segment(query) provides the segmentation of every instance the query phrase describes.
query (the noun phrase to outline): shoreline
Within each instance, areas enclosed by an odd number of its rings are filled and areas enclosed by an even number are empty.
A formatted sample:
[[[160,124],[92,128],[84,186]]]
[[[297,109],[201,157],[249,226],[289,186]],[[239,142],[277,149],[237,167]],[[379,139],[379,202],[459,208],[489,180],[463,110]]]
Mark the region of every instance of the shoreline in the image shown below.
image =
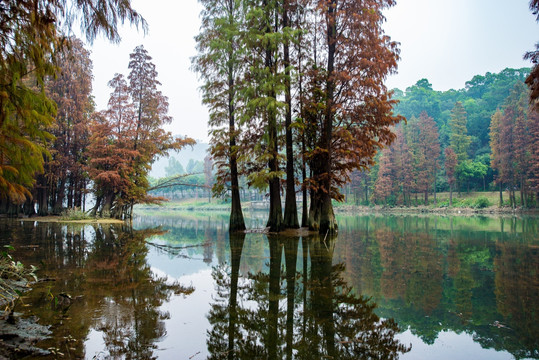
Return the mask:
[[[376,205],[377,206],[348,205],[344,204],[333,207],[335,214],[419,214],[448,215],[464,216],[483,215],[539,215],[539,209],[528,209],[492,206],[483,208],[463,207],[445,207],[423,206],[414,206],[410,207],[398,206],[393,207]],[[139,213],[145,215],[152,212],[162,212],[166,213],[183,212],[230,212],[230,206],[203,206],[199,207],[195,206],[183,206],[179,205],[169,206],[153,206],[143,207],[138,207]],[[242,205],[243,212],[259,212],[268,211],[270,208],[259,206],[251,206],[248,202]],[[302,214],[299,210],[297,214]]]
[[[110,219],[106,218],[106,219],[101,218],[81,219],[67,219],[60,216],[32,216],[34,217],[18,218],[11,218],[14,220],[25,221],[32,222],[30,221],[38,222],[61,223],[73,223],[90,224],[94,223],[103,224],[121,224],[126,223],[126,221],[117,219]]]
[[[368,213],[379,214],[423,214],[446,215],[466,216],[481,215],[539,215],[539,209],[525,209],[519,208],[513,209],[509,207],[504,207],[492,206],[480,209],[471,207],[433,207],[427,206],[405,207],[394,207],[374,206],[372,207],[366,206],[346,205],[342,205],[333,208],[336,213],[351,213],[355,212],[364,214]]]

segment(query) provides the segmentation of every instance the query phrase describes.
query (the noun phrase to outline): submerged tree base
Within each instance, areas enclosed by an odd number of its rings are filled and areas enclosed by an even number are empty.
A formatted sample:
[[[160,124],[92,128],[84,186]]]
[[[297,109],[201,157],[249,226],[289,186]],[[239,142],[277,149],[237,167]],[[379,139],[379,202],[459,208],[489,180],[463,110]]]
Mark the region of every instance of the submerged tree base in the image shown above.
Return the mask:
[[[321,234],[337,234],[338,230],[338,226],[336,220],[332,204],[330,198],[322,200],[316,200],[312,201],[308,219],[308,226],[310,230],[317,231]]]

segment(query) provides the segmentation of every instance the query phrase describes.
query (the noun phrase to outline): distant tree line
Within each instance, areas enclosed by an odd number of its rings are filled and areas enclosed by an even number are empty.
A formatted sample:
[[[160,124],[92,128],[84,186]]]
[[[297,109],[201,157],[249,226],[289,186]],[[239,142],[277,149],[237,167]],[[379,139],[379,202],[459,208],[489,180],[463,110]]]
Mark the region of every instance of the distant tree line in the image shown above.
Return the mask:
[[[538,152],[539,141],[537,113],[530,103],[530,93],[524,81],[530,73],[529,69],[506,69],[497,74],[488,73],[484,76],[475,76],[462,90],[434,91],[426,79],[421,80],[404,92],[396,90],[400,101],[394,110],[407,119],[406,123],[399,124],[395,130],[397,137],[394,143],[379,154],[377,165],[368,173],[353,173],[351,185],[361,203],[395,204],[406,205],[429,204],[429,197],[431,193],[435,204],[437,191],[450,191],[449,205],[452,203],[453,191],[479,191],[500,189],[500,204],[504,204],[503,191],[508,190],[508,206],[536,206],[539,189]],[[520,195],[518,200],[515,195],[517,190]]]

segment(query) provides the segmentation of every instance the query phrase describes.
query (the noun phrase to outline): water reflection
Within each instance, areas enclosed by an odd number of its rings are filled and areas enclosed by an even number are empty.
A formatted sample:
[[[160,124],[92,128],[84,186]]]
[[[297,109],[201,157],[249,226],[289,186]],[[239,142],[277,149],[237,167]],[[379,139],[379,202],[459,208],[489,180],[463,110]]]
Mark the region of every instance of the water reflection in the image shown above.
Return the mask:
[[[394,320],[381,320],[374,312],[375,304],[368,299],[354,295],[341,276],[345,267],[341,264],[333,265],[333,253],[336,241],[336,237],[320,238],[317,234],[305,238],[268,236],[269,258],[268,272],[249,273],[245,276],[240,276],[240,266],[245,240],[245,233],[230,236],[230,261],[214,267],[213,276],[216,284],[217,294],[208,317],[211,325],[207,341],[210,359],[250,359],[254,358],[283,359],[312,359],[327,358],[350,359],[395,359],[401,353],[409,350],[394,338],[398,328]],[[301,263],[301,270],[297,271],[298,259]],[[302,249],[299,253],[300,242]]]
[[[0,220],[0,245],[10,243],[16,248],[15,257],[26,263],[40,266],[39,277],[56,281],[43,281],[26,299],[18,311],[38,315],[42,324],[52,324],[53,338],[39,346],[56,348],[67,358],[209,358],[213,359],[272,358],[296,359],[339,358],[390,358],[400,354],[402,359],[433,358],[452,358],[447,349],[455,348],[475,359],[539,359],[539,238],[536,218],[397,216],[355,216],[339,218],[339,239],[314,236],[282,237],[253,233],[229,237],[226,217],[212,214],[196,215],[190,213],[185,216],[140,218],[135,222],[136,230],[118,226],[39,224]],[[182,288],[166,281],[163,276],[180,279],[186,284],[193,283],[198,291],[184,298],[173,295]],[[403,354],[397,340],[406,345],[413,341],[412,351]],[[380,322],[378,318],[394,320],[404,332],[397,333],[394,321]],[[163,230],[143,230],[158,226]],[[72,298],[66,301],[61,293]]]
[[[509,351],[515,359],[530,358],[539,358],[539,280],[539,240],[536,218],[452,217],[391,216],[387,217],[366,216],[344,219],[336,252],[336,259],[346,264],[345,280],[359,292],[371,295],[378,305],[377,311],[382,317],[394,317],[401,327],[408,328],[426,344],[434,344],[441,332],[467,333],[484,348]]]
[[[126,358],[149,359],[157,357],[154,353],[158,343],[166,334],[164,322],[170,315],[159,308],[175,294],[190,292],[177,283],[172,283],[154,274],[146,261],[147,252],[146,238],[163,232],[159,230],[134,230],[126,226],[108,225],[62,225],[54,223],[26,223],[3,224],[1,242],[11,239],[18,252],[13,255],[24,262],[41,265],[40,276],[46,280],[36,285],[34,290],[23,298],[23,303],[31,305],[31,309],[21,305],[17,310],[37,316],[42,324],[52,325],[53,337],[37,345],[42,348],[52,350],[51,358],[65,357],[70,358]],[[97,349],[88,348],[86,341],[92,335],[100,344]]]

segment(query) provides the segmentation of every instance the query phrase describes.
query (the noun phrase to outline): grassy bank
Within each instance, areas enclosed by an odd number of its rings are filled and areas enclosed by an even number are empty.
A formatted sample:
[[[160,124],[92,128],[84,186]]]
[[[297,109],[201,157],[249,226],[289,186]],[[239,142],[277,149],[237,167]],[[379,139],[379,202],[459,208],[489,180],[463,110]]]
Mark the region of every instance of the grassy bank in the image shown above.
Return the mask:
[[[341,203],[336,203],[335,206],[336,211],[384,212],[412,212],[453,213],[457,214],[478,213],[537,213],[539,209],[535,208],[526,208],[518,207],[514,209],[509,206],[508,196],[504,193],[504,201],[503,206],[500,206],[499,192],[495,191],[493,192],[471,192],[453,193],[453,197],[452,206],[449,205],[449,198],[450,194],[446,192],[437,193],[436,202],[435,204],[433,195],[429,196],[429,200],[428,205],[425,205],[423,195],[419,193],[416,199],[415,195],[411,200],[412,204],[409,206],[386,204],[387,205],[359,205],[353,198]],[[521,200],[517,191],[517,201]]]

